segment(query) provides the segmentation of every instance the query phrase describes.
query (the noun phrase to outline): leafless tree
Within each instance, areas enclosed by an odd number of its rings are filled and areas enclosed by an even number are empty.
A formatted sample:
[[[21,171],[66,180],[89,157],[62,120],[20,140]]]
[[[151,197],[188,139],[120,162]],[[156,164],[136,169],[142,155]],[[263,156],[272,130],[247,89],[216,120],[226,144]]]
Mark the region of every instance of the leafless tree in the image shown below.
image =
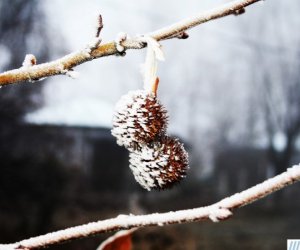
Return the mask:
[[[40,61],[48,60],[49,56],[49,52],[47,48],[48,41],[47,36],[47,31],[45,28],[45,20],[42,9],[42,1],[32,0],[27,1],[17,0],[12,3],[10,0],[3,0],[0,4],[0,46],[2,53],[6,53],[7,57],[9,58],[6,62],[2,62],[2,71],[14,68],[20,67],[24,58],[24,54],[28,53],[28,51],[37,55]],[[1,125],[4,121],[11,122],[18,122],[22,121],[22,115],[26,112],[31,110],[42,101],[39,95],[42,86],[36,86],[23,84],[17,86],[2,88],[0,92],[0,109]]]
[[[248,45],[253,49],[252,67],[253,71],[252,78],[254,87],[252,93],[254,102],[256,109],[252,111],[260,114],[260,118],[256,122],[263,122],[265,129],[265,136],[267,140],[267,146],[269,159],[275,175],[284,171],[285,166],[290,165],[296,149],[296,144],[300,130],[300,75],[299,71],[300,65],[300,37],[295,31],[299,25],[296,18],[300,7],[298,1],[292,1],[288,7],[281,2],[273,6],[274,9],[267,14],[264,21],[257,20],[260,24],[256,36],[260,38],[260,42],[248,41]],[[282,14],[283,7],[291,14],[287,17]],[[274,19],[277,20],[274,26]]]

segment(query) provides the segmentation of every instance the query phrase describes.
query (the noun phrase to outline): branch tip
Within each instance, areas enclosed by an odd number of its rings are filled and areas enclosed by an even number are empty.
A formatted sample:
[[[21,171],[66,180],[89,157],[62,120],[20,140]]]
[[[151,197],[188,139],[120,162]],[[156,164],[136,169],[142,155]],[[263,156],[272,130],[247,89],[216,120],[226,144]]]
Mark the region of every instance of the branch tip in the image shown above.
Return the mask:
[[[184,31],[185,32],[181,32],[178,36],[177,35],[178,39],[185,39],[189,38],[189,34],[188,33]]]
[[[99,38],[102,30],[104,26],[103,23],[102,15],[100,14],[99,14],[97,22],[97,25],[96,38]]]
[[[242,9],[235,10],[233,14],[236,16],[238,16],[244,14],[246,12],[245,8],[240,8]]]

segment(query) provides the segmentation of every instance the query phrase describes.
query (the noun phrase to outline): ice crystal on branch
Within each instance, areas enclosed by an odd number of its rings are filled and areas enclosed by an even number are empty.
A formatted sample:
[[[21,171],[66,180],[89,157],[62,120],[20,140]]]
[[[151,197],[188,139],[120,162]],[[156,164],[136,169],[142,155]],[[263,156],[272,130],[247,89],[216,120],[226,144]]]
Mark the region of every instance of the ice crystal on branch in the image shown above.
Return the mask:
[[[32,66],[35,65],[36,65],[37,61],[35,56],[32,54],[27,54],[25,57],[24,62],[23,60],[22,67],[23,67],[27,68]]]

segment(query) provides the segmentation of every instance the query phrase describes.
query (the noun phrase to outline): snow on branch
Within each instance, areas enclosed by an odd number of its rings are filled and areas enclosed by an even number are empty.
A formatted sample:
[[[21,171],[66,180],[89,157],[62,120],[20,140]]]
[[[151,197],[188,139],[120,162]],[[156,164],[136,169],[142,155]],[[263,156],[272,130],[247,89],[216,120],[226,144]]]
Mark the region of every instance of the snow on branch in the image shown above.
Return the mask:
[[[25,81],[38,81],[50,76],[65,74],[76,66],[100,57],[115,55],[120,55],[120,47],[124,48],[124,52],[129,49],[142,49],[147,45],[142,36],[131,39],[121,40],[121,44],[114,41],[103,44],[100,44],[101,40],[99,36],[103,26],[101,15],[99,18],[96,35],[96,44],[95,42],[90,46],[81,50],[72,53],[54,61],[46,63],[31,66],[33,67],[23,67],[5,72],[0,74],[0,86]],[[146,36],[150,36],[158,41],[174,38],[187,38],[188,36],[185,31],[196,26],[209,21],[230,15],[238,15],[244,13],[246,7],[254,3],[263,0],[236,0],[205,12],[200,13],[194,17],[190,17],[174,24],[145,35]]]
[[[79,226],[74,227],[21,241],[16,243],[10,244],[0,245],[0,250],[27,249],[27,250],[36,249],[76,239],[92,236],[104,232],[143,227],[150,226],[162,226],[170,224],[178,224],[197,221],[210,220],[214,222],[218,222],[227,219],[232,216],[232,211],[262,198],[272,193],[296,182],[300,180],[300,165],[296,165],[291,168],[287,169],[287,171],[249,189],[226,198],[210,206],[164,213],[156,213],[145,215],[120,215],[116,218],[99,221]]]

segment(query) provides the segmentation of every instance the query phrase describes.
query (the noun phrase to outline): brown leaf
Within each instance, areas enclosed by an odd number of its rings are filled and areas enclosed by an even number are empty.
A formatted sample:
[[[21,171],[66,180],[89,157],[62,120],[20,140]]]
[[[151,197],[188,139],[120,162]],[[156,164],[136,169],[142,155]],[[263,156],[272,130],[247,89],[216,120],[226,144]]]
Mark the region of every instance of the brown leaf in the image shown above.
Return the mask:
[[[97,249],[98,250],[131,250],[132,248],[132,244],[131,237],[132,233],[136,230],[134,227],[133,229],[127,230],[123,230],[118,232],[103,242],[102,243]]]

